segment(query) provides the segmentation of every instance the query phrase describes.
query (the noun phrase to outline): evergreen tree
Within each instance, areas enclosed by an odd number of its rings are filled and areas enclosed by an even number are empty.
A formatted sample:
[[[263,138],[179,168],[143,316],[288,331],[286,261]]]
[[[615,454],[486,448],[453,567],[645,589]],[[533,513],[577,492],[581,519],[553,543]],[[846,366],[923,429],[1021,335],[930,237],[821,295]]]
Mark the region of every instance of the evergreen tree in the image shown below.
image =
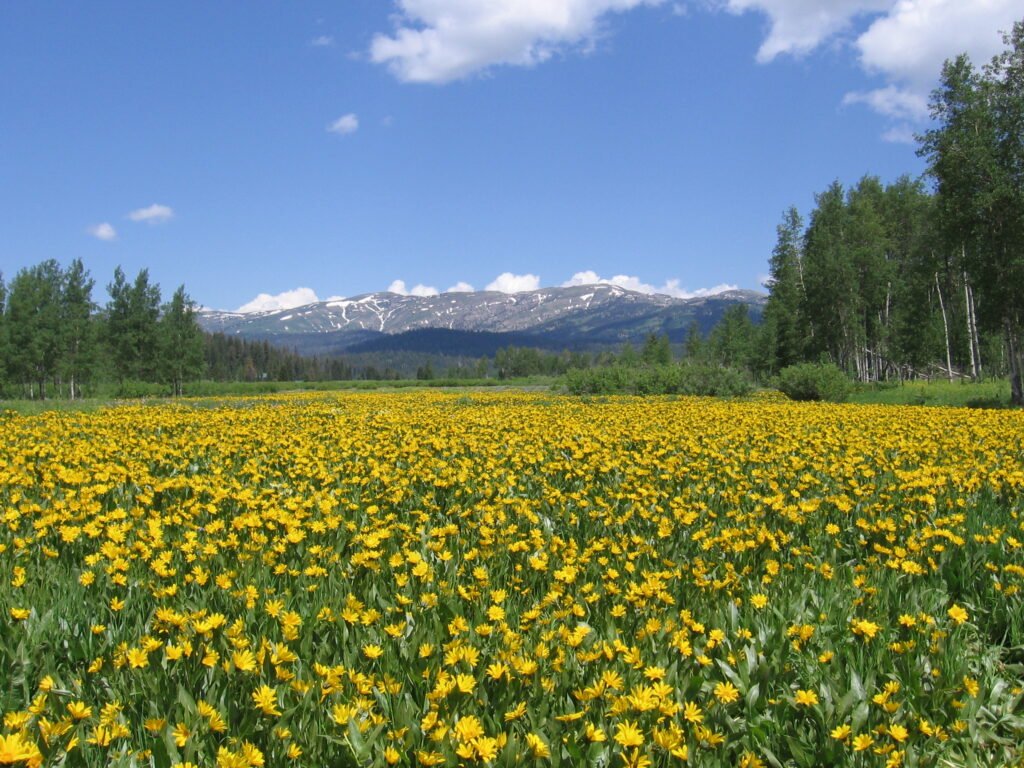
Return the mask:
[[[856,333],[859,317],[859,297],[857,277],[846,236],[849,223],[843,188],[837,180],[824,192],[816,196],[816,207],[811,216],[804,243],[804,283],[806,288],[802,311],[808,322],[809,330],[807,347],[810,359],[827,358],[848,371],[852,369],[857,344]]]
[[[60,307],[63,273],[58,263],[52,259],[38,265],[19,271],[12,281],[7,299],[8,305],[8,326],[10,350],[9,361],[13,379],[20,382],[29,397],[45,399],[47,395],[47,383],[57,374],[57,364],[60,357],[61,321]]]
[[[764,340],[766,348],[766,364],[771,372],[776,372],[782,368],[795,364],[803,359],[807,329],[801,313],[801,305],[804,298],[802,245],[804,224],[796,208],[791,206],[785,213],[782,221],[777,228],[777,242],[770,261],[769,297],[764,313]]]
[[[131,375],[135,345],[131,337],[130,312],[131,312],[130,287],[120,266],[116,266],[112,282],[107,285],[109,300],[106,306],[106,314],[104,328],[104,335],[109,357],[113,364],[113,371],[118,382],[122,383]]]
[[[628,342],[623,342],[618,358],[618,363],[627,366],[633,366],[638,365],[640,361],[640,357],[632,343]]]
[[[159,286],[150,284],[148,270],[142,268],[132,284],[127,283],[123,271],[117,266],[114,275],[114,281],[107,288],[110,299],[107,308],[106,337],[112,355],[118,381],[122,382],[128,379],[147,381],[156,381],[158,371],[159,345],[158,324],[161,300]]]
[[[734,304],[728,308],[722,318],[712,331],[708,340],[708,344],[712,358],[721,365],[739,369],[752,369],[756,344],[756,330],[750,318],[746,304]]]
[[[888,299],[885,312],[890,329],[891,354],[898,364],[900,377],[905,372],[924,371],[929,364],[943,357],[944,339],[935,286],[935,276],[938,269],[937,254],[942,252],[935,236],[935,210],[933,198],[925,191],[922,183],[903,176],[886,189],[885,214],[893,273],[890,306]]]
[[[73,400],[80,394],[82,386],[88,381],[96,363],[95,354],[95,326],[93,316],[95,308],[92,298],[94,282],[80,260],[75,259],[64,275],[60,304],[61,315],[60,328],[60,374],[67,384],[69,398]]]
[[[159,363],[163,374],[162,379],[171,385],[173,396],[183,395],[183,386],[186,381],[199,378],[202,374],[204,364],[203,355],[203,336],[196,320],[195,304],[187,295],[183,284],[174,293],[170,302],[164,307],[162,316],[159,322],[159,334],[160,348]]]
[[[134,357],[136,367],[132,377],[145,381],[157,381],[160,366],[159,359],[160,347],[158,322],[160,317],[161,297],[159,285],[149,283],[148,269],[141,269],[130,290],[131,324],[135,344]]]
[[[849,339],[854,366],[858,379],[862,381],[879,380],[886,364],[889,318],[886,307],[891,305],[891,266],[888,258],[889,244],[884,218],[884,190],[878,178],[865,176],[849,192],[847,198],[847,228],[845,233],[846,251],[856,280],[853,304],[856,313],[850,317]],[[836,286],[841,292],[844,286]]]
[[[670,341],[667,335],[661,335],[650,333],[646,338],[640,354],[641,360],[644,364],[651,365],[669,365],[672,361],[672,354]]]
[[[684,345],[684,353],[688,361],[694,362],[703,359],[705,352],[705,343],[700,331],[699,324],[695,320],[690,323],[688,328],[687,335]]]

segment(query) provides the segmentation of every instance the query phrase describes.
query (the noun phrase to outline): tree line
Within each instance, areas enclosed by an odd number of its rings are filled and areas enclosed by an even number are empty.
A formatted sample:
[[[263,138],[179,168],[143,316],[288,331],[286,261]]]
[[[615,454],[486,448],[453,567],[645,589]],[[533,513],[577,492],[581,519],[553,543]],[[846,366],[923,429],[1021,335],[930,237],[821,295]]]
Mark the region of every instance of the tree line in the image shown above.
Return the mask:
[[[65,268],[53,259],[18,271],[8,286],[0,274],[0,396],[36,399],[58,398],[73,399],[94,395],[137,396],[159,394],[182,395],[186,383],[203,379],[219,382],[385,380],[414,376],[418,379],[559,376],[574,370],[621,365],[627,367],[665,365],[680,357],[737,368],[752,367],[753,351],[760,348],[758,330],[742,304],[731,308],[706,340],[693,324],[686,343],[673,350],[668,337],[651,334],[639,348],[627,342],[619,350],[547,352],[533,347],[502,347],[492,358],[400,352],[310,356],[260,340],[202,331],[197,321],[197,307],[181,285],[165,303],[160,289],[144,268],[130,281],[119,266],[106,287],[109,299],[102,306],[94,298],[96,283],[80,259]]]
[[[186,383],[206,378],[215,381],[314,381],[399,378],[399,371],[364,360],[362,366],[335,356],[308,356],[261,341],[204,332],[197,323],[197,307],[181,285],[165,303],[159,285],[151,281],[148,270],[142,269],[131,282],[119,266],[106,288],[109,300],[101,306],[94,298],[96,283],[80,259],[65,268],[53,259],[19,271],[8,284],[0,274],[0,396],[34,399],[63,398],[72,400],[99,393],[127,396],[158,394],[182,395]]]
[[[770,263],[769,299],[764,315],[764,365],[772,372],[805,361],[830,361],[862,382],[937,375],[978,379],[984,375],[1010,376],[1013,404],[1024,405],[1024,73],[1024,24],[1021,20],[1005,38],[1007,48],[986,65],[977,69],[965,54],[946,62],[930,103],[934,127],[919,137],[919,155],[925,158],[933,188],[905,177],[887,186],[869,175],[847,190],[837,181],[818,195],[806,224],[794,207],[784,214]]]
[[[109,300],[102,308],[93,300],[94,280],[81,261],[76,259],[65,269],[54,259],[20,270],[7,285],[0,274],[0,389],[7,394],[35,399],[57,396],[76,399],[91,391],[100,381],[114,381],[122,385],[128,381],[161,382],[177,395],[181,393],[184,382],[197,377],[203,366],[203,335],[196,322],[195,305],[181,285],[165,304],[159,286],[150,281],[148,270],[142,269],[133,281],[129,281],[120,267],[115,269],[113,280],[107,286]]]

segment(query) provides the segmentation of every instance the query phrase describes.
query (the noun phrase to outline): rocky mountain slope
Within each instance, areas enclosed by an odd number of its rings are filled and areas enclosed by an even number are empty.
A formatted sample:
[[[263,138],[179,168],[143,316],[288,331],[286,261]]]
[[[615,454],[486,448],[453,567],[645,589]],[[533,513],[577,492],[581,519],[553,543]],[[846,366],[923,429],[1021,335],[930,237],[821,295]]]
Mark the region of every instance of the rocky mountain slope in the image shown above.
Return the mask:
[[[206,330],[288,345],[306,352],[335,353],[358,347],[360,351],[373,351],[375,343],[395,347],[392,337],[426,329],[442,329],[454,332],[487,332],[488,347],[505,342],[517,345],[531,343],[541,347],[591,348],[640,341],[650,333],[666,333],[675,341],[683,339],[693,321],[706,333],[732,304],[746,304],[755,318],[759,317],[766,297],[754,291],[737,290],[699,298],[679,299],[663,295],[634,292],[615,286],[601,284],[545,289],[513,294],[486,291],[419,297],[383,292],[311,304],[291,309],[245,314],[204,310],[199,315],[200,325]],[[411,334],[410,339],[429,338],[436,344],[437,334]],[[463,338],[457,333],[451,333],[451,339]]]

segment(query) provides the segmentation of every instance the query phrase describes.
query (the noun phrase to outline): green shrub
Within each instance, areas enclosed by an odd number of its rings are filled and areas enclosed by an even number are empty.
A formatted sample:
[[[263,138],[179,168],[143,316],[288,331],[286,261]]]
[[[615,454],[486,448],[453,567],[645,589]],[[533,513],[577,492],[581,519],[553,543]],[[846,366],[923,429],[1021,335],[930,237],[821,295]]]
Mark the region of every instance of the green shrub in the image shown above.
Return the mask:
[[[779,371],[779,389],[791,399],[799,401],[815,401],[844,402],[852,392],[852,382],[839,368],[830,363],[806,363],[791,366]]]
[[[568,392],[579,395],[599,395],[622,394],[646,395],[665,394],[731,397],[749,395],[753,388],[751,382],[741,373],[733,369],[716,366],[681,363],[678,364],[639,366],[616,365],[589,369],[574,369],[567,372],[565,380]]]

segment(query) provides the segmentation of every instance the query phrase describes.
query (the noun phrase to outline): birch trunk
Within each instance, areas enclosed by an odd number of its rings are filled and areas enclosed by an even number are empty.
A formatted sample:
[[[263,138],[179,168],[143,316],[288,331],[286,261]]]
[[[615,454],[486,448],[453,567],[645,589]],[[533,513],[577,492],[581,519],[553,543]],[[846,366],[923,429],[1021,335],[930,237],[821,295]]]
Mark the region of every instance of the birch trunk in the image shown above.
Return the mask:
[[[967,324],[969,353],[971,379],[975,382],[978,378],[978,372],[972,326],[970,291],[968,277],[966,271],[963,274],[965,297],[965,316]]]
[[[972,344],[973,356],[975,358],[977,366],[977,373],[979,380],[983,375],[983,365],[981,357],[980,339],[978,331],[976,310],[973,289],[968,282],[967,286],[968,312],[970,327],[970,331],[969,338]]]
[[[942,296],[938,273],[935,274],[935,282],[943,321],[947,364],[947,371],[950,384],[953,380],[953,374],[951,360],[951,355],[949,331],[947,316]]]
[[[1006,342],[1011,382],[1011,405],[1018,407],[1024,406],[1024,361],[1022,355],[1021,342],[1016,328],[1008,318],[1005,323]]]

